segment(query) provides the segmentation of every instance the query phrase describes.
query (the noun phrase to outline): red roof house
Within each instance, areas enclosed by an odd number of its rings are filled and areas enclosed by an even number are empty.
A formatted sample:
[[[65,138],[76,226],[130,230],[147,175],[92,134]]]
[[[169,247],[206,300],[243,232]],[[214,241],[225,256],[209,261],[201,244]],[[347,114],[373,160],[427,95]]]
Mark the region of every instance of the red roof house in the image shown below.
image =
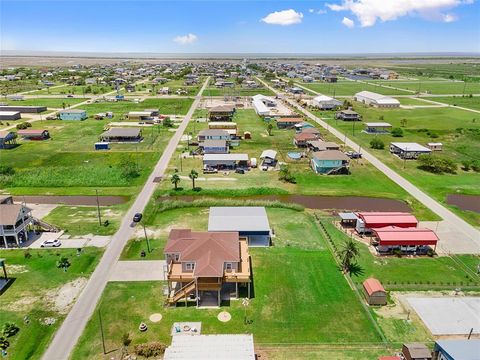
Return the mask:
[[[361,212],[356,215],[365,223],[365,228],[373,229],[391,226],[401,227],[404,228],[417,227],[418,221],[415,216],[409,213],[401,212]]]
[[[423,246],[427,245],[436,246],[439,239],[438,238],[434,231],[424,228],[404,228],[393,226],[386,227],[373,229],[373,232],[378,241],[380,246]]]

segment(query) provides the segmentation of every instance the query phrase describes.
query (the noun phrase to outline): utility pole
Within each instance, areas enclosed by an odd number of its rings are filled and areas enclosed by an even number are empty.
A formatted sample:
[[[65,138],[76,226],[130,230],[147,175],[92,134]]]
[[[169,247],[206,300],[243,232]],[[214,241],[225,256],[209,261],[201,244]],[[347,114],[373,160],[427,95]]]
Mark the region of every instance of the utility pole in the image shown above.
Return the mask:
[[[95,192],[96,190],[96,195],[97,211],[99,223],[100,227],[102,225],[101,216],[99,201],[98,191],[96,188]]]
[[[101,333],[102,342],[103,350],[103,351],[104,356],[107,352],[106,351],[105,342],[104,333],[103,324],[101,316],[100,309],[98,311],[99,321]]]
[[[142,223],[144,232],[145,240],[146,238],[147,248],[147,249],[150,254],[151,250],[149,240],[147,235],[146,228],[143,220]]]

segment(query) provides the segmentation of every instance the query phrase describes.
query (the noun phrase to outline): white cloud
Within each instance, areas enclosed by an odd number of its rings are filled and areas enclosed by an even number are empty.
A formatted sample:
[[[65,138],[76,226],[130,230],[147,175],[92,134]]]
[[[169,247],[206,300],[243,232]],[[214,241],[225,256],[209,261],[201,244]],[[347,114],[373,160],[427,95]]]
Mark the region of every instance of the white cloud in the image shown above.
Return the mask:
[[[292,9],[277,11],[269,14],[265,17],[260,20],[268,24],[279,25],[285,26],[290,25],[297,24],[302,22],[303,14]]]
[[[317,11],[317,14],[323,14],[327,13],[327,11],[323,9],[321,9]]]
[[[458,18],[455,14],[444,14],[443,17],[443,21],[447,23],[453,22],[459,19]]]
[[[342,24],[346,26],[348,28],[353,28],[355,25],[354,21],[346,17],[344,17],[342,21]]]
[[[309,9],[308,11],[309,13],[313,13],[316,11],[313,9]]]
[[[191,44],[197,41],[198,40],[198,36],[194,34],[190,33],[185,35],[179,35],[172,40],[179,44],[184,45]]]
[[[443,11],[451,9],[460,5],[469,4],[474,2],[471,0],[343,0],[341,4],[327,4],[328,8],[333,11],[351,11],[358,19],[362,27],[366,27],[373,26],[378,20],[385,21],[395,20],[401,17],[409,15],[418,15],[424,18],[432,20],[442,20],[446,22],[456,21],[457,17],[452,13],[444,14]]]

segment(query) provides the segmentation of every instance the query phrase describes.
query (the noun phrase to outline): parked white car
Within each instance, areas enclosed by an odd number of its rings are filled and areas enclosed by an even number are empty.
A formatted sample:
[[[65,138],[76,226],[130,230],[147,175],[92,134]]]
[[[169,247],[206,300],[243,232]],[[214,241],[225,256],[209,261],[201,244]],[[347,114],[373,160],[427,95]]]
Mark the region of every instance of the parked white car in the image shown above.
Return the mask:
[[[52,239],[54,240],[46,240],[42,242],[41,247],[60,247],[61,245],[61,244],[60,240],[56,239]]]

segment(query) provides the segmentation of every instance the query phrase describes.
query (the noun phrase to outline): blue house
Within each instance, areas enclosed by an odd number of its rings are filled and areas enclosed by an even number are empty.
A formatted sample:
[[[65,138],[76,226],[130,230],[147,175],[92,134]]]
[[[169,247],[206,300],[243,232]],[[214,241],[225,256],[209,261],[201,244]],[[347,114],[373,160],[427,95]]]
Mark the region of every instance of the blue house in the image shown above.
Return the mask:
[[[10,131],[0,131],[0,149],[7,149],[7,148],[15,146],[17,137],[15,133]]]
[[[87,113],[85,110],[75,109],[68,109],[66,110],[62,110],[59,112],[59,116],[60,120],[70,120],[81,121],[87,119]]]
[[[342,152],[338,150],[326,150],[312,153],[311,166],[314,172],[318,174],[335,174],[348,173],[349,157]]]
[[[438,340],[434,347],[434,359],[439,360],[478,360],[480,357],[480,339],[472,339],[468,340],[464,339],[459,339],[457,340]]]

